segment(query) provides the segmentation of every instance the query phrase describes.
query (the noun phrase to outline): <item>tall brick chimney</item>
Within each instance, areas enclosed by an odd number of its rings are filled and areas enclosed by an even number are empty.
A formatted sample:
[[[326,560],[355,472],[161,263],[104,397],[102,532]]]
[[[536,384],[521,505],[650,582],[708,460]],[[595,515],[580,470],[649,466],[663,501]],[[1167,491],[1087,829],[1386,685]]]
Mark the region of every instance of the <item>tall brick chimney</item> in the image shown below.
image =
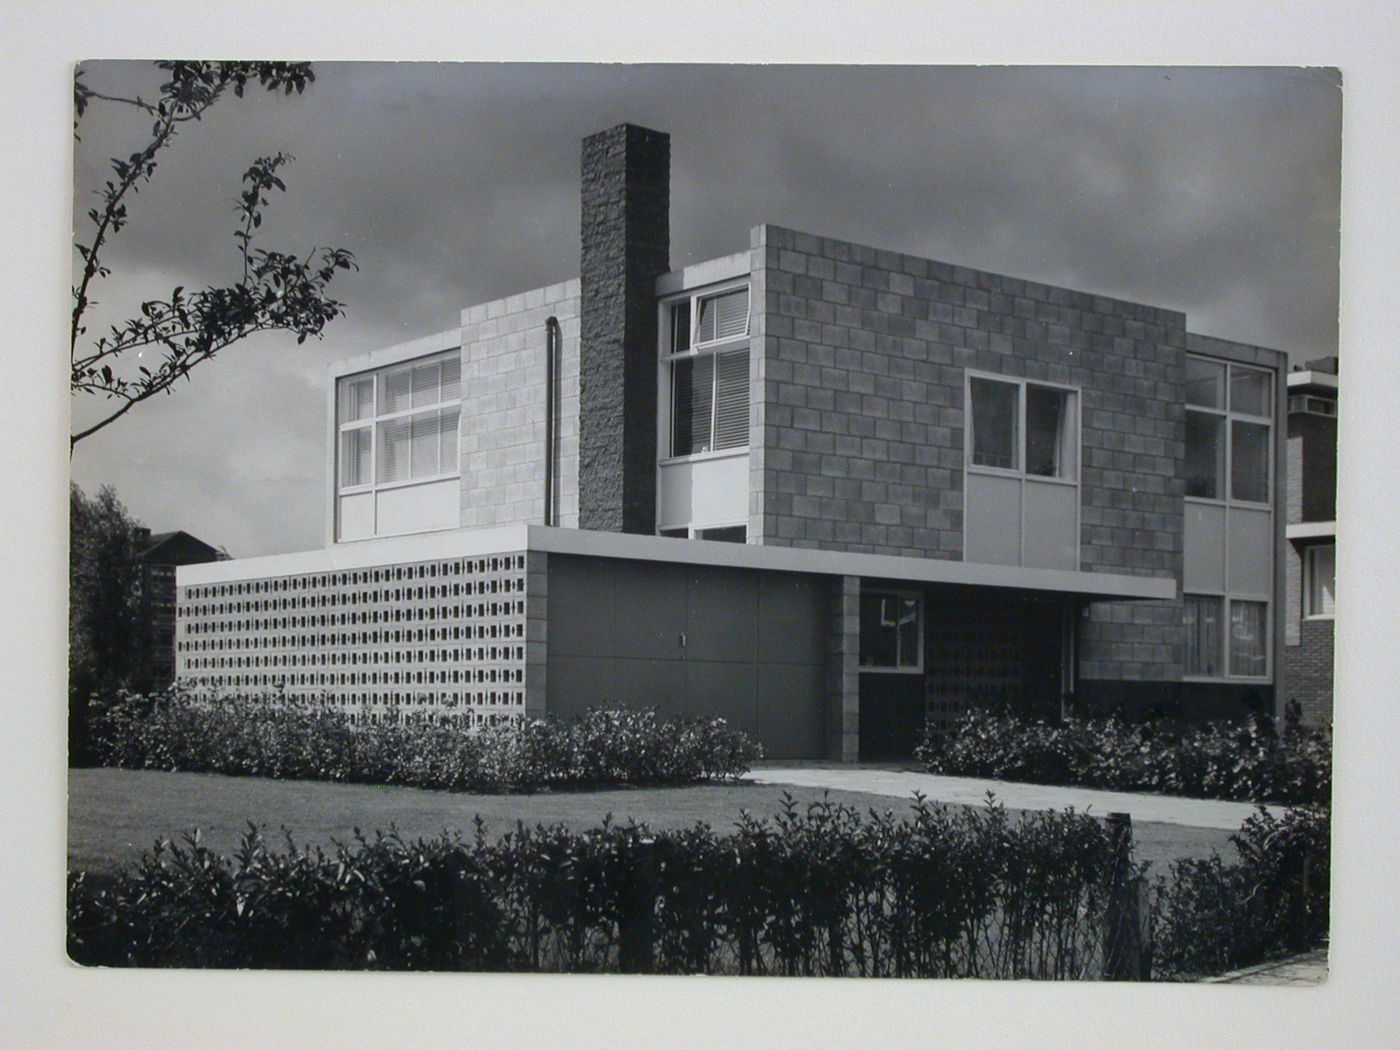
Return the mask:
[[[579,528],[652,534],[656,514],[657,314],[654,288],[656,278],[669,269],[669,135],[627,123],[585,138],[582,149],[580,412],[579,424]]]

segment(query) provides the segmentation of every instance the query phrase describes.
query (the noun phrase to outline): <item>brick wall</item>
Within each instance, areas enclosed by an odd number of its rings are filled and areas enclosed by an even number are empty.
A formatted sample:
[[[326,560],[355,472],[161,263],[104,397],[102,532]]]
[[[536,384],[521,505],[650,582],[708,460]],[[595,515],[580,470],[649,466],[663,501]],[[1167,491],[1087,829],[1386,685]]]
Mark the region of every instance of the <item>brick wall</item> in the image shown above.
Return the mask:
[[[463,527],[544,522],[546,375],[546,321],[552,315],[559,320],[562,342],[557,380],[559,416],[556,422],[556,523],[569,528],[578,526],[579,322],[580,288],[577,279],[470,308],[462,314],[463,347],[461,437],[462,500],[460,521]]]
[[[1302,709],[1303,720],[1308,723],[1321,724],[1331,723],[1332,717],[1334,639],[1334,622],[1330,620],[1303,620],[1299,626],[1299,644],[1285,646],[1286,674],[1283,690],[1285,702],[1296,701]]]

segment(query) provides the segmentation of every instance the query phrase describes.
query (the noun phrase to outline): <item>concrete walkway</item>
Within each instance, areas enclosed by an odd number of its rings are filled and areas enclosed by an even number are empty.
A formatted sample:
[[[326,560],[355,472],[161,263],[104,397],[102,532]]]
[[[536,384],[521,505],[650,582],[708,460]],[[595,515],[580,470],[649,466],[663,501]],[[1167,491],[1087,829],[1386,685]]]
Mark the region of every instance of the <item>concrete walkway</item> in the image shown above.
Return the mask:
[[[1328,974],[1328,954],[1326,948],[1252,967],[1208,979],[1208,983],[1256,984],[1279,985],[1319,985],[1326,981]]]
[[[932,801],[970,805],[986,805],[988,792],[1009,809],[1032,810],[1072,808],[1102,816],[1112,812],[1128,812],[1135,821],[1235,831],[1257,807],[1248,803],[1193,799],[1082,788],[1037,785],[867,767],[803,765],[786,766],[772,765],[752,769],[745,779],[758,783],[861,792],[908,800],[918,791]],[[1285,807],[1270,806],[1273,816],[1281,816]]]

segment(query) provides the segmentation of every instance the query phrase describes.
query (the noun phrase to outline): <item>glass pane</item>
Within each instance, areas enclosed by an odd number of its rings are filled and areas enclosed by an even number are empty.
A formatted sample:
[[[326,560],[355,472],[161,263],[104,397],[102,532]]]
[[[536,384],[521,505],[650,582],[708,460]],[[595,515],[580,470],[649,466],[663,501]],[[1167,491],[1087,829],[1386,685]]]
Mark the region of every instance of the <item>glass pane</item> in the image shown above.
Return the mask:
[[[426,405],[436,404],[439,400],[440,380],[440,365],[435,362],[418,366],[412,369],[412,407],[422,407]]]
[[[976,378],[971,379],[971,396],[973,447],[972,461],[974,465],[1017,469],[1018,427],[1018,387],[1013,384]]]
[[[1187,675],[1216,677],[1221,674],[1221,660],[1223,645],[1221,618],[1222,599],[1218,597],[1192,596],[1185,597],[1185,613],[1186,643],[1185,670]]]
[[[362,485],[370,482],[371,429],[366,427],[346,431],[341,434],[341,487]]]
[[[417,478],[439,474],[438,463],[439,440],[438,433],[439,420],[437,413],[432,412],[413,416],[411,420],[411,453],[412,477]]]
[[[382,482],[392,482],[409,479],[410,449],[410,429],[409,422],[406,418],[379,424],[378,432],[379,443],[377,459],[377,481]]]
[[[458,428],[460,409],[450,409],[440,413],[439,435],[440,439],[440,471],[444,474],[458,470],[458,457],[459,437]]]
[[[1312,546],[1308,551],[1308,599],[1307,616],[1332,616],[1335,612],[1335,545]]]
[[[749,445],[749,355],[747,349],[717,355],[715,445],[716,449],[741,448]]]
[[[748,288],[743,288],[700,300],[698,322],[696,326],[696,342],[701,343],[715,340],[741,337],[748,334]]]
[[[1270,373],[1258,370],[1232,366],[1230,374],[1230,411],[1256,415],[1267,416],[1271,414],[1272,394]]]
[[[711,451],[711,421],[713,404],[714,366],[713,354],[700,357],[677,360],[673,364],[672,454],[678,456]]]
[[[1226,367],[1224,363],[1189,357],[1186,360],[1186,403],[1202,407],[1222,409],[1226,408],[1225,399],[1225,387]]]
[[[411,395],[410,382],[410,370],[404,369],[381,375],[380,413],[395,412],[409,408]]]
[[[881,595],[863,595],[861,599],[860,630],[860,665],[866,667],[897,667],[898,649],[898,639],[895,620],[897,599]]]
[[[1224,443],[1224,417],[1187,410],[1186,415],[1186,496],[1215,499],[1224,499],[1225,448]]]
[[[1230,606],[1231,613],[1230,642],[1230,675],[1261,676],[1266,674],[1267,652],[1266,635],[1267,603],[1261,602],[1232,600]]]
[[[460,399],[460,386],[461,364],[460,357],[452,356],[441,362],[441,401],[454,401]]]
[[[1050,477],[1071,477],[1073,472],[1069,451],[1072,416],[1069,392],[1050,388],[1028,385],[1026,391],[1026,474]]]
[[[1237,421],[1232,422],[1232,442],[1231,491],[1233,499],[1257,502],[1267,502],[1269,498],[1268,467],[1268,447],[1270,427],[1266,425]]]
[[[919,601],[915,598],[901,598],[897,600],[898,610],[898,667],[913,668],[918,666],[920,649],[919,644]]]
[[[371,376],[357,379],[343,381],[340,392],[339,422],[349,422],[367,418],[373,414],[373,392],[374,380]]]
[[[691,305],[689,299],[673,304],[671,309],[672,329],[672,352],[678,352],[688,350],[691,345]]]

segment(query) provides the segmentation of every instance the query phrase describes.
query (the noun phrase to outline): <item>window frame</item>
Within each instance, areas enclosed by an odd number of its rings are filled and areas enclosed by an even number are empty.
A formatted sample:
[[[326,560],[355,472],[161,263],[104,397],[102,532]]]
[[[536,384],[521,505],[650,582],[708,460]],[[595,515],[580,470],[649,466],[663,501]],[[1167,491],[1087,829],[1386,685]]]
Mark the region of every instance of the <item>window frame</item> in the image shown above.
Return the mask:
[[[682,454],[674,454],[675,437],[676,361],[693,360],[708,356],[715,359],[711,374],[710,440],[713,445],[718,424],[719,402],[718,392],[719,356],[743,349],[746,357],[746,401],[750,416],[753,402],[752,363],[752,281],[748,275],[740,278],[688,290],[664,298],[660,301],[659,358],[660,362],[658,420],[658,465],[665,465],[724,458],[748,454],[752,440],[751,428],[746,417],[746,441],[741,445]],[[736,291],[743,290],[747,296],[744,334],[698,342],[696,338],[701,314],[701,303]],[[685,350],[674,351],[674,308],[681,303],[689,303],[689,345]]]
[[[454,470],[388,481],[379,481],[380,429],[384,423],[444,412],[455,407],[458,411],[458,434],[460,439],[461,384],[459,348],[450,348],[374,368],[335,377],[333,405],[335,425],[334,493],[338,501],[340,497],[409,487],[459,478],[461,474],[460,448]],[[433,363],[440,364],[455,357],[459,360],[458,397],[448,400],[442,400],[440,377],[438,399],[434,402],[379,414],[381,390],[385,377]],[[368,480],[351,486],[343,483],[345,435],[353,431],[368,431],[370,446]],[[355,420],[341,420],[342,392],[364,379],[371,382],[370,412]]]
[[[1082,388],[1077,385],[1010,376],[967,368],[964,383],[964,467],[967,472],[1019,479],[1040,483],[1079,486],[1082,469],[1082,421],[1083,403]],[[1063,475],[1047,475],[1029,472],[1026,468],[1028,439],[1027,422],[1028,387],[1045,389],[1068,395],[1072,405],[1066,417],[1073,429],[1067,444],[1072,453],[1072,470]],[[1016,387],[1016,467],[1008,468],[978,464],[973,461],[975,436],[972,392],[973,380],[997,382]]]
[[[1273,682],[1274,664],[1274,603],[1269,596],[1245,594],[1232,594],[1203,590],[1183,592],[1183,598],[1211,598],[1220,600],[1221,629],[1220,650],[1217,654],[1219,665],[1223,670],[1220,675],[1193,674],[1185,666],[1185,653],[1183,652],[1183,682],[1228,682],[1254,684],[1267,684]],[[1263,605],[1265,610],[1263,631],[1264,651],[1264,671],[1260,674],[1236,674],[1232,666],[1230,636],[1232,617],[1232,606],[1237,602]],[[1185,624],[1183,604],[1183,629]]]
[[[1336,543],[1312,543],[1303,549],[1302,596],[1303,619],[1311,621],[1335,621],[1336,581]],[[1316,554],[1323,549],[1330,550],[1332,558],[1332,592],[1333,610],[1329,612],[1314,612],[1314,603],[1318,596],[1316,576]]]
[[[899,665],[899,634],[897,624],[895,629],[896,649],[896,665],[867,664],[862,661],[863,637],[857,637],[857,672],[861,674],[869,673],[888,674],[923,674],[925,667],[925,605],[923,591],[880,587],[861,590],[859,601],[862,607],[858,610],[857,623],[863,622],[863,605],[868,598],[905,600],[912,599],[916,604],[917,628],[916,632],[917,646],[917,662],[911,666]]]
[[[1218,506],[1237,506],[1255,509],[1272,509],[1277,498],[1276,470],[1277,466],[1276,421],[1279,398],[1277,373],[1274,369],[1201,354],[1187,354],[1187,360],[1196,360],[1224,367],[1224,408],[1219,408],[1191,403],[1183,393],[1184,412],[1213,417],[1222,421],[1224,455],[1221,465],[1221,497],[1185,494],[1184,500]],[[1263,502],[1236,497],[1234,493],[1234,427],[1237,422],[1264,426],[1266,430],[1264,477],[1267,495]],[[1274,411],[1268,415],[1259,415],[1236,410],[1233,406],[1232,382],[1236,371],[1261,373],[1267,378],[1270,404]]]

